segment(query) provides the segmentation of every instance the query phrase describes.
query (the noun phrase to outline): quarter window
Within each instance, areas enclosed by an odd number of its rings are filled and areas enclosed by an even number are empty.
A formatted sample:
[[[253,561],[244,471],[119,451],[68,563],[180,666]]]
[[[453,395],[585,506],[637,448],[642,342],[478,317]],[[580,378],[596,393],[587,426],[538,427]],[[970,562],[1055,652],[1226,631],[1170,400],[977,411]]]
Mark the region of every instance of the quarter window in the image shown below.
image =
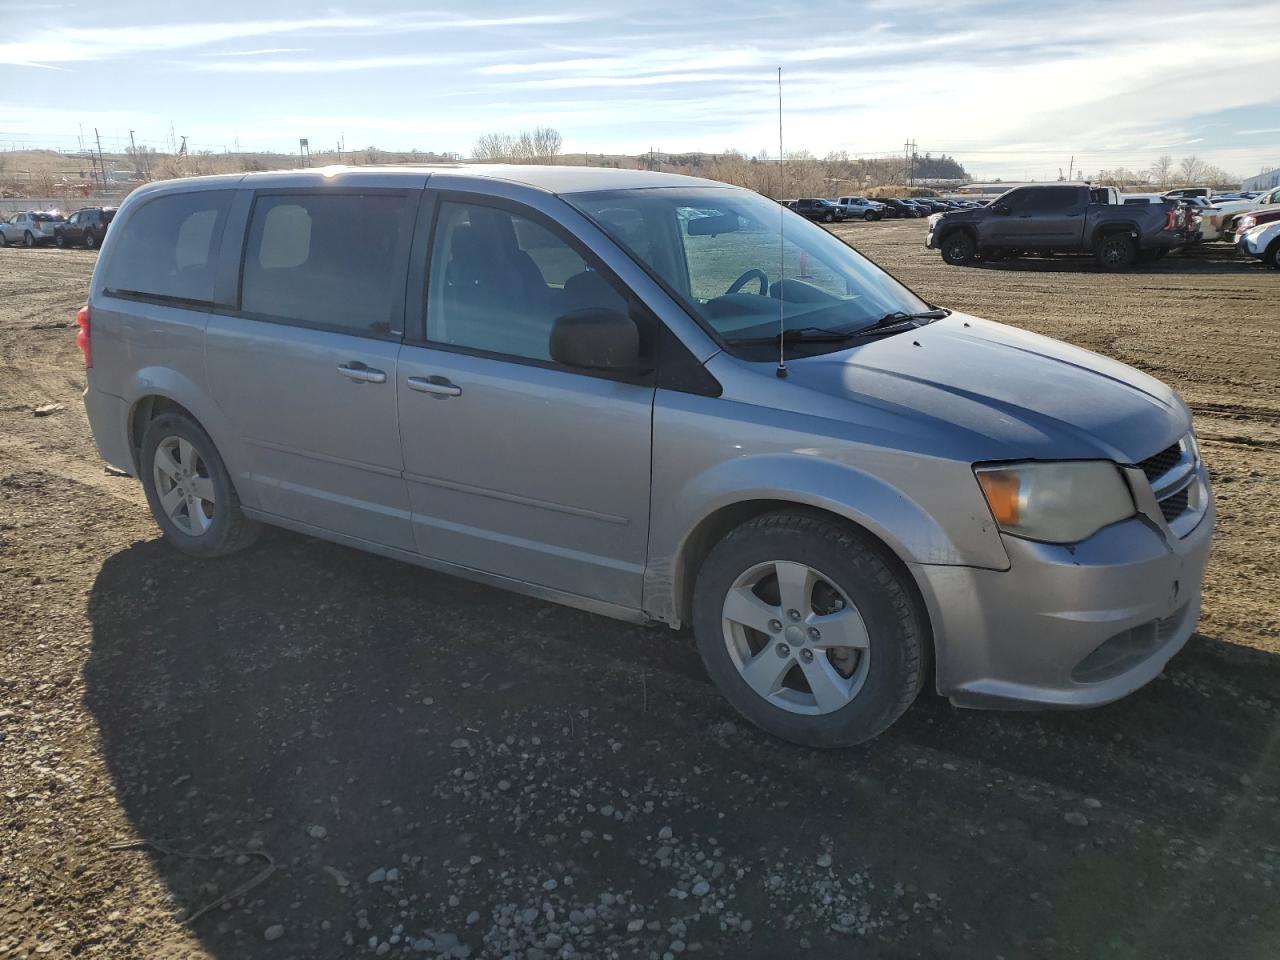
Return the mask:
[[[200,191],[166,195],[147,202],[131,215],[122,234],[116,239],[107,273],[106,288],[108,292],[146,296],[200,303],[213,303],[219,241],[233,191]]]
[[[550,360],[549,344],[552,327],[557,316],[591,307],[627,312],[627,300],[558,234],[536,221],[505,210],[469,203],[445,202],[441,205],[434,238],[427,310],[427,338],[431,341],[527,359]]]
[[[414,209],[405,193],[356,194],[319,193],[257,196],[248,233],[240,305],[247,314],[348,333],[387,336],[400,325],[395,321],[402,312],[404,266]]]

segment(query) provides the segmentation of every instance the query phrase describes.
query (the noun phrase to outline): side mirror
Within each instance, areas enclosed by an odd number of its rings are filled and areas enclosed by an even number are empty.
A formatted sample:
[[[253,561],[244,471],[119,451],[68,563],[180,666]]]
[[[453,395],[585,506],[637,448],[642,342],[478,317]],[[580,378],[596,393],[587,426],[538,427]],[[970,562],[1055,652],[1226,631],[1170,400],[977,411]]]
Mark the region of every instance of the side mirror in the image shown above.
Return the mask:
[[[568,313],[555,320],[550,334],[549,349],[552,359],[567,366],[596,371],[624,373],[637,371],[640,365],[639,331],[634,321],[624,313],[604,308],[585,308]]]
[[[1007,205],[1003,203],[994,204],[992,208],[997,214],[1006,216],[1011,213],[1011,208]]]

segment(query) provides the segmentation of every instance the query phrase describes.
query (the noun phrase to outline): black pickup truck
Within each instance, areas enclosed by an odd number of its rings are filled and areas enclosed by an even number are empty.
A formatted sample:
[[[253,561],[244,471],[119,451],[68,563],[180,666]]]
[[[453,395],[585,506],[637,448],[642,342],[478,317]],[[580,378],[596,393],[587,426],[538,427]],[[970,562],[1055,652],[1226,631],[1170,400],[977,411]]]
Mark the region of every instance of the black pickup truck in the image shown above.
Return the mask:
[[[1181,247],[1197,239],[1189,234],[1176,202],[1120,205],[1115,188],[1060,182],[1052,185],[1016,187],[985,206],[930,216],[925,246],[940,250],[945,262],[959,266],[982,259],[1014,257],[1030,251],[1043,254],[1070,253],[1092,254],[1104,269],[1115,270],[1155,259],[1172,249]]]

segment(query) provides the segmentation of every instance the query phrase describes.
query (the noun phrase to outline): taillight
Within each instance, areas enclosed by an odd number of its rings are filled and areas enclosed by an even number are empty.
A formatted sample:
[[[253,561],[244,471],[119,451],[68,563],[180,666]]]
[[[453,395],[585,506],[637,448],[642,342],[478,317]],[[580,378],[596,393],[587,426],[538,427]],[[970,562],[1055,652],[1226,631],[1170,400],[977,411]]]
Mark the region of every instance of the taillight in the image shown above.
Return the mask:
[[[1176,209],[1171,209],[1167,211],[1165,229],[1168,230],[1174,230],[1177,222]]]
[[[76,322],[78,329],[76,336],[76,342],[82,353],[84,367],[89,369],[92,365],[91,336],[91,313],[90,308],[87,304],[78,310],[76,317]]]

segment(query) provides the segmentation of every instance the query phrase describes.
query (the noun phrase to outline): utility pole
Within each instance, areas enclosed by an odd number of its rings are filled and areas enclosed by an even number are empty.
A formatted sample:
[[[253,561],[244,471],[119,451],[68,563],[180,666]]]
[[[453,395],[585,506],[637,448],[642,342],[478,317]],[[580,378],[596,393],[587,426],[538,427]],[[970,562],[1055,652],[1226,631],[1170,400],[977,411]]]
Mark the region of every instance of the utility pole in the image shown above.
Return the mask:
[[[913,139],[908,139],[904,144],[904,151],[905,165],[908,176],[908,185],[913,185],[914,181],[914,162],[917,144]]]
[[[98,129],[95,126],[94,130],[97,149],[98,162],[101,178],[102,185],[105,187],[107,183],[107,178],[105,164],[103,157],[100,137]]]
[[[135,167],[135,173],[145,178],[149,178],[147,172],[144,168],[144,163],[139,157],[134,136],[136,131],[131,130],[129,131],[131,146],[131,154]]]

